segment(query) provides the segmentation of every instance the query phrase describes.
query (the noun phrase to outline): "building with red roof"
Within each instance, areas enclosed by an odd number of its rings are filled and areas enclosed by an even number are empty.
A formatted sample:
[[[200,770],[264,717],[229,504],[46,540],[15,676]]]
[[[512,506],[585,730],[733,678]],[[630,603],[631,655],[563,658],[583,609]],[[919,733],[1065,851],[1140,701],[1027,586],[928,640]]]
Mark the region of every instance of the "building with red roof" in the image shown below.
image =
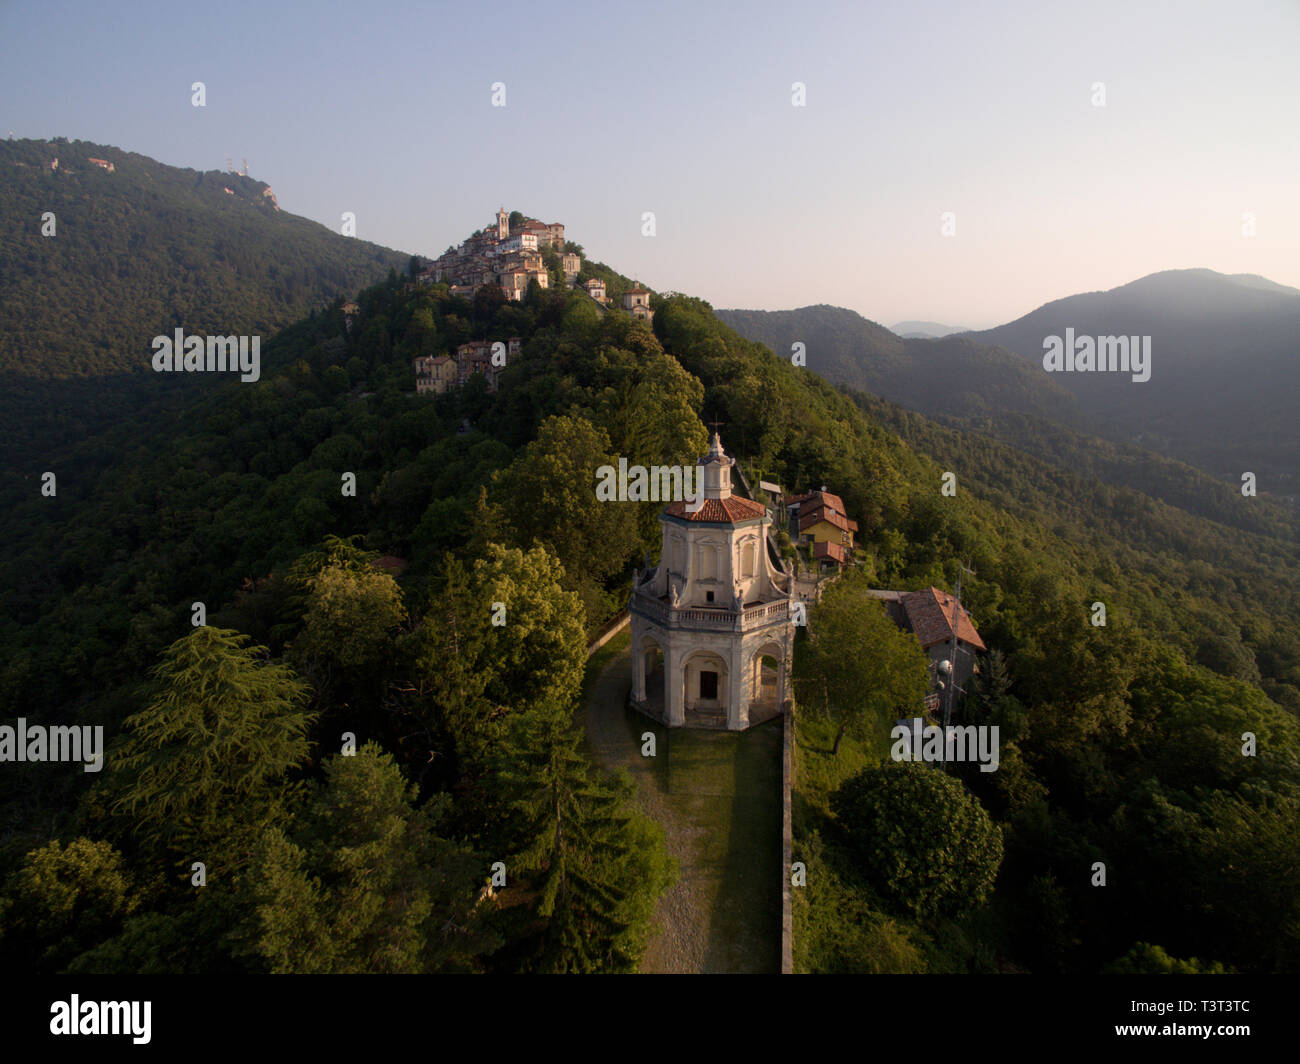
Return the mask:
[[[848,517],[842,499],[836,495],[823,490],[808,492],[785,503],[790,528],[791,538],[802,546],[813,545],[815,559],[825,566],[841,566],[851,560],[859,525]]]
[[[629,605],[633,664],[633,705],[670,726],[723,727],[738,731],[780,713],[788,695],[789,659],[794,635],[790,608],[792,581],[771,537],[771,520],[764,505],[731,493],[731,470],[735,460],[726,455],[716,432],[709,453],[699,460],[700,478],[694,499],[673,501],[662,512],[663,537],[659,564],[636,573]]]
[[[975,654],[987,649],[970,615],[951,594],[932,586],[919,591],[905,592],[872,589],[871,595],[884,601],[891,618],[902,628],[913,633],[921,647],[933,662],[947,660],[951,651],[955,621],[958,650],[955,668],[958,683],[964,683],[974,671]]]

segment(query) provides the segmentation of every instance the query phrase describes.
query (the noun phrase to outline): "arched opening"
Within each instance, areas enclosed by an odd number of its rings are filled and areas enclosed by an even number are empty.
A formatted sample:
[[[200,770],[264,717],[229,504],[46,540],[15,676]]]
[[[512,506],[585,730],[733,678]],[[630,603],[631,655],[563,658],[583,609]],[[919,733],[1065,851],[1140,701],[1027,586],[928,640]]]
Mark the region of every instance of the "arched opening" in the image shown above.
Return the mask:
[[[729,679],[727,664],[720,655],[708,651],[698,651],[687,658],[684,664],[683,673],[685,722],[689,726],[702,726],[725,727],[727,722]]]
[[[779,644],[769,643],[757,649],[750,660],[748,680],[748,691],[750,702],[749,718],[752,722],[779,714],[784,698],[782,688],[784,681],[784,671],[782,666],[783,652]]]

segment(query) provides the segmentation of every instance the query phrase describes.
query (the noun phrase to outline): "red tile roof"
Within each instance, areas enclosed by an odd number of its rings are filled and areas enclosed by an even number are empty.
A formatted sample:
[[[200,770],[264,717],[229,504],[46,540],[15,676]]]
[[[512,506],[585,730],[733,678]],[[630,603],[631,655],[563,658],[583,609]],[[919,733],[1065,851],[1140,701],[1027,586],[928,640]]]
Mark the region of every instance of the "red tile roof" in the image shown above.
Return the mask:
[[[819,560],[828,557],[840,564],[848,562],[848,551],[842,544],[830,541],[823,541],[816,543],[814,550],[814,557]]]
[[[716,523],[734,523],[766,515],[766,508],[757,502],[732,496],[725,499],[705,499],[700,509],[693,513],[687,511],[687,503],[683,501],[672,502],[664,511],[668,515],[692,521]]]
[[[838,496],[821,490],[808,492],[791,500],[790,505],[800,504],[810,502],[816,505],[828,505],[841,514],[847,513],[842,499]]]
[[[848,519],[840,511],[833,511],[826,507],[819,506],[810,511],[800,510],[799,529],[802,532],[820,521],[824,521],[845,532],[857,532],[857,523]]]
[[[914,592],[904,595],[902,601],[910,626],[924,649],[952,638],[953,631],[951,621],[955,601],[951,595],[931,586],[926,590]],[[981,650],[987,649],[963,607],[959,615],[957,635],[960,640]]]

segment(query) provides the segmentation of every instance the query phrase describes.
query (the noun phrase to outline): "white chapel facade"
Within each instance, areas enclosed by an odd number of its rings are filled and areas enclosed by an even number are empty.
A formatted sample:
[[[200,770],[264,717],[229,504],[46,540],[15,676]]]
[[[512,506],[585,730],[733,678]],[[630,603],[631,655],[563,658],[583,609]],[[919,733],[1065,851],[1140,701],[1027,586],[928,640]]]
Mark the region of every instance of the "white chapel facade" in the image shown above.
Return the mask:
[[[695,502],[673,501],[662,513],[663,537],[659,566],[636,573],[629,607],[633,671],[632,701],[641,710],[671,726],[714,727],[741,730],[779,714],[788,696],[793,627],[791,621],[791,579],[770,536],[771,522],[763,505],[731,494],[731,468],[735,461],[725,455],[716,432],[708,455],[701,460],[703,483]]]

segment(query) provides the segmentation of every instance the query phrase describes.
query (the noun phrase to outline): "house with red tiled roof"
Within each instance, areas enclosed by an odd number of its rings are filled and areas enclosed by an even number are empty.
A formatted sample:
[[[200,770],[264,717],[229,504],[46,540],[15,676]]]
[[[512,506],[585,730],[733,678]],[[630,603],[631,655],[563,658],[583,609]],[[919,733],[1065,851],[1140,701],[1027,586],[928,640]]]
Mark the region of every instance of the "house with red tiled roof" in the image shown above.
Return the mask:
[[[827,492],[824,488],[797,497],[786,503],[791,538],[802,546],[813,545],[814,557],[821,563],[829,566],[846,564],[851,558],[858,524],[847,516],[842,499],[837,495]]]
[[[974,670],[975,653],[987,650],[970,615],[951,594],[932,586],[919,591],[905,592],[872,589],[872,597],[883,600],[892,619],[902,628],[913,633],[921,647],[934,663],[948,659],[951,649],[955,622],[958,647],[956,667],[957,683],[963,684]]]
[[[735,460],[726,455],[715,432],[709,453],[699,460],[700,477],[691,499],[669,502],[660,516],[663,534],[659,565],[636,572],[629,605],[633,670],[632,706],[670,726],[714,727],[740,730],[779,714],[788,696],[789,662],[793,637],[791,599],[793,583],[771,536],[771,519],[763,505],[732,493],[731,472]],[[604,505],[626,505],[612,500]]]

